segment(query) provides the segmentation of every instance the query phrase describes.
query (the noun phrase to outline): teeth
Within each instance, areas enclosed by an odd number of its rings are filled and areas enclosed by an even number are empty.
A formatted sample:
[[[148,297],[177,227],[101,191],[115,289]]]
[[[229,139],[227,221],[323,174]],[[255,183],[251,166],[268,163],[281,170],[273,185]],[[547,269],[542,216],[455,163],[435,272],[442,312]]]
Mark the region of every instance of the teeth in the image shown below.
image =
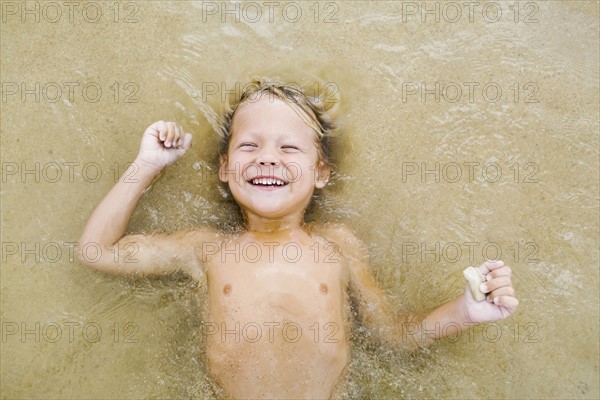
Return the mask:
[[[256,178],[251,181],[253,185],[275,185],[282,186],[286,183],[278,179],[272,178]]]

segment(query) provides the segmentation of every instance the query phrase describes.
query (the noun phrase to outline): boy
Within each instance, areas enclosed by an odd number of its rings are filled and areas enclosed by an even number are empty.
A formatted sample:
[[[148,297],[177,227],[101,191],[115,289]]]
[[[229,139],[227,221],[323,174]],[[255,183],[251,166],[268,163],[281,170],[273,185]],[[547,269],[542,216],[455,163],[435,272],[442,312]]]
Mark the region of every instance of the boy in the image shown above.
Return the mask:
[[[164,274],[181,270],[197,280],[207,279],[208,287],[206,318],[208,369],[228,398],[297,398],[326,399],[330,397],[349,360],[350,299],[354,302],[361,321],[377,340],[396,348],[414,348],[427,345],[435,338],[454,333],[474,323],[502,319],[513,313],[518,305],[511,282],[511,270],[500,261],[488,261],[478,268],[488,280],[481,287],[488,301],[476,302],[468,289],[460,297],[437,308],[419,324],[406,325],[390,310],[370,273],[365,249],[348,227],[340,224],[305,224],[304,214],[315,189],[326,186],[330,175],[328,140],[334,125],[323,108],[323,103],[310,99],[297,87],[253,81],[225,116],[219,178],[227,184],[243,215],[243,229],[235,233],[225,234],[206,228],[166,235],[123,235],[131,215],[143,193],[163,168],[171,164],[190,148],[192,137],[172,122],[156,122],[146,130],[135,162],[94,211],[79,241],[78,259],[96,269],[115,274]],[[101,246],[102,252],[92,260],[87,259],[84,249],[88,243]],[[135,259],[137,263],[126,263],[123,254]]]

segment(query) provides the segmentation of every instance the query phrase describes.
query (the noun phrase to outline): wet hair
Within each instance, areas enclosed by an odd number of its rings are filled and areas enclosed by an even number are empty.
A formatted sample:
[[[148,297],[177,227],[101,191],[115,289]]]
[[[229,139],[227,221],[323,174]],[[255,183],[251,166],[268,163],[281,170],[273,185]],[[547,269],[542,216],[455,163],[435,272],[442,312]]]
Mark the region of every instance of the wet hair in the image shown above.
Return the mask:
[[[319,160],[329,166],[334,166],[331,157],[331,146],[334,132],[337,128],[334,119],[331,114],[338,100],[334,93],[327,90],[327,85],[317,84],[312,86],[323,88],[313,96],[307,96],[308,90],[295,83],[285,83],[271,82],[264,78],[255,78],[245,85],[241,94],[236,94],[233,99],[227,102],[219,124],[219,133],[220,137],[219,152],[220,157],[227,157],[232,134],[232,125],[236,111],[244,104],[260,100],[263,95],[268,95],[272,99],[276,98],[288,104],[315,132],[315,142],[318,152]]]

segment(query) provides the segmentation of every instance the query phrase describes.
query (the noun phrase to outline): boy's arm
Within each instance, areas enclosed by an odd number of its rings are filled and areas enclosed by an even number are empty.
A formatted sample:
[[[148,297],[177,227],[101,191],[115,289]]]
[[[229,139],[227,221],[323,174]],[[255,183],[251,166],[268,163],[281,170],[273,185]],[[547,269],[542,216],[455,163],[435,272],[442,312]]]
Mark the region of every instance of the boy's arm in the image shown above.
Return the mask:
[[[485,292],[489,293],[488,301],[476,302],[473,298],[467,285],[465,285],[465,294],[437,308],[424,318],[411,315],[400,316],[392,310],[383,293],[378,287],[370,272],[367,252],[363,244],[347,227],[341,225],[334,228],[336,242],[349,264],[350,280],[350,289],[358,307],[358,312],[362,322],[376,339],[393,347],[411,350],[431,344],[434,339],[454,334],[479,322],[492,321],[507,317],[514,312],[518,304],[510,280],[510,269],[500,261],[484,263],[480,268],[484,276],[489,276]]]
[[[94,210],[79,240],[76,253],[79,260],[89,266],[102,271],[115,274],[148,273],[158,274],[171,272],[180,266],[184,268],[194,268],[191,243],[202,240],[208,234],[204,231],[182,232],[172,235],[130,235],[123,237],[131,216],[144,192],[166,165],[172,164],[176,159],[182,156],[191,145],[191,134],[183,134],[180,127],[170,122],[159,121],[151,125],[144,133],[138,156],[117,183]],[[176,262],[186,258],[186,262]]]

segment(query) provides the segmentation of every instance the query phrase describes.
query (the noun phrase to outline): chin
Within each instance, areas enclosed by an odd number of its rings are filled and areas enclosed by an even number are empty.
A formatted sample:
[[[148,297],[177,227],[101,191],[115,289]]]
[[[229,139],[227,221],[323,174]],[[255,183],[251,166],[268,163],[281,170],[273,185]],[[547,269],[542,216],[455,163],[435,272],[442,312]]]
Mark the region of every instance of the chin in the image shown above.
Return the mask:
[[[242,207],[246,210],[258,216],[265,218],[274,219],[278,219],[283,218],[291,214],[290,210],[286,208],[282,207],[272,206],[271,205],[267,206],[261,205],[263,206],[256,206],[252,205],[248,207]]]

